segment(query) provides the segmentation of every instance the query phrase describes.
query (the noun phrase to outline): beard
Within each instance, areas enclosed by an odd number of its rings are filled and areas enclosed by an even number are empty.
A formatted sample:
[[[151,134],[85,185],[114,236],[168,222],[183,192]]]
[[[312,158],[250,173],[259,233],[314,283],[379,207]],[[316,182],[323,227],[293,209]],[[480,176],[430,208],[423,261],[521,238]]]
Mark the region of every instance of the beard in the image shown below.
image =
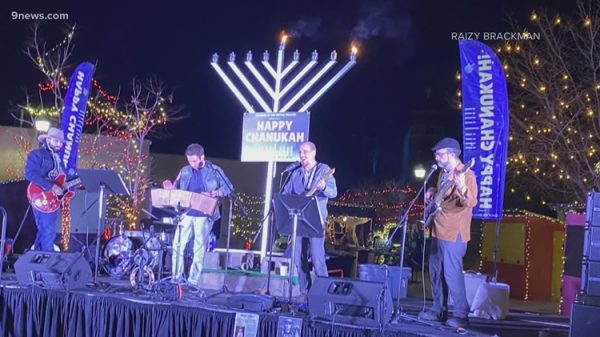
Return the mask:
[[[56,145],[52,145],[52,144],[48,142],[47,145],[46,143],[48,149],[53,152],[58,153],[62,148],[62,143],[60,146]]]

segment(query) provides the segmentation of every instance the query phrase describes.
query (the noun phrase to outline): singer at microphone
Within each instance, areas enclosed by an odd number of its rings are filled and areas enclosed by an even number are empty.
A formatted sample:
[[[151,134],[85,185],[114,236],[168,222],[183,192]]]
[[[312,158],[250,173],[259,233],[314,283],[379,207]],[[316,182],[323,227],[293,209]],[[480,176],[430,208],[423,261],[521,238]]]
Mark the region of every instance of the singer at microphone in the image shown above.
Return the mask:
[[[334,170],[326,164],[316,161],[317,148],[313,142],[308,141],[302,143],[299,148],[299,157],[303,163],[294,163],[288,166],[291,172],[282,189],[282,194],[290,196],[296,196],[301,199],[312,198],[319,206],[319,217],[315,218],[304,213],[305,221],[310,222],[310,227],[318,230],[320,235],[312,237],[300,235],[305,233],[301,233],[293,239],[295,250],[293,254],[298,257],[294,262],[299,280],[299,294],[298,300],[306,303],[306,295],[312,283],[309,265],[308,256],[312,259],[312,266],[316,275],[325,277],[329,276],[325,256],[325,249],[326,227],[328,212],[327,208],[328,200],[337,196],[337,186],[333,174]],[[308,240],[308,245],[303,244],[304,239]],[[311,197],[305,197],[310,193]]]
[[[478,201],[478,189],[477,180],[469,165],[463,164],[460,158],[461,148],[459,141],[453,138],[443,138],[433,146],[432,151],[437,165],[443,170],[435,186],[425,193],[433,197],[436,206],[430,223],[431,233],[429,255],[429,271],[432,289],[433,297],[433,304],[418,315],[419,320],[438,322],[445,320],[445,324],[454,328],[466,328],[469,324],[469,316],[470,308],[466,295],[466,290],[463,273],[463,261],[471,235],[471,226],[474,208]],[[454,302],[452,316],[446,319],[445,314],[446,307],[444,289],[447,289]]]

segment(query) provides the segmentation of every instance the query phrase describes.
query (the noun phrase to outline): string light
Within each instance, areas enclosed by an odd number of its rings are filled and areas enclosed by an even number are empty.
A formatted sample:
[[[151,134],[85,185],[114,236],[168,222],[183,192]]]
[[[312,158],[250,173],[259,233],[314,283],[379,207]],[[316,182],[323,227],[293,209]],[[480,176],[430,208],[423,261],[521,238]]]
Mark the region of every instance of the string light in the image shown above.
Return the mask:
[[[532,272],[533,262],[531,257],[535,246],[532,231],[533,225],[542,221],[551,229],[560,228],[566,236],[566,224],[558,219],[524,210],[516,209],[509,209],[504,212],[505,216],[501,223],[506,224],[523,223],[525,227],[525,247],[524,256],[525,260],[523,264],[525,271],[525,287],[524,300],[530,300],[530,290],[533,283],[538,281],[547,282],[547,275],[533,274]],[[485,238],[485,225],[496,225],[494,223],[482,221],[480,228],[481,234],[479,252],[481,258],[479,262],[479,271],[484,272],[484,265],[483,246]],[[563,251],[562,255],[563,257],[561,266],[561,277],[564,272],[564,234],[563,237],[561,247]],[[501,259],[498,255],[496,259]]]

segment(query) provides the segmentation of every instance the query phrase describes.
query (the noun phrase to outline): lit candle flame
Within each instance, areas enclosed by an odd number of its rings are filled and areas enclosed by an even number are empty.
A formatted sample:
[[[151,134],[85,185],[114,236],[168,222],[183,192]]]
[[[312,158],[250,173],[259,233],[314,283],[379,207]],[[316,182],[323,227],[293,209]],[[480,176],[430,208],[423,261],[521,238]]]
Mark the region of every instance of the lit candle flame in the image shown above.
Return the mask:
[[[285,44],[288,37],[287,34],[284,33],[281,39],[281,44],[285,45],[283,44]]]
[[[351,54],[350,58],[352,61],[356,60],[356,55],[358,50],[356,46],[357,45],[352,45],[351,52]]]

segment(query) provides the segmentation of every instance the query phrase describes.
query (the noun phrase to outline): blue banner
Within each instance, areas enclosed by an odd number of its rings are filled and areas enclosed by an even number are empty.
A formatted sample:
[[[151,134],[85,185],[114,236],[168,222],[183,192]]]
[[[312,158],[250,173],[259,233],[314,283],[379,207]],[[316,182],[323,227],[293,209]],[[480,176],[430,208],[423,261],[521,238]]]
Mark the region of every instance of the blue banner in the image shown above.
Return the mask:
[[[266,113],[245,113],[243,118],[242,149],[241,161],[245,162],[270,161],[295,161],[299,159],[298,149],[300,144],[309,140],[309,128],[310,114],[306,112]]]
[[[509,113],[507,90],[503,65],[491,48],[480,42],[472,40],[460,40],[459,44],[461,63],[461,69],[463,108],[463,144],[465,161],[475,157],[476,163],[473,170],[477,178],[478,186],[478,203],[473,212],[473,218],[502,220],[503,214],[503,206],[505,187],[506,165],[508,149]]]
[[[66,96],[65,97],[61,126],[65,136],[65,144],[61,150],[60,157],[63,161],[69,175],[73,175],[77,168],[78,151],[84,124],[88,98],[89,96],[94,70],[94,65],[90,63],[86,62],[80,64],[75,70],[70,81]]]

